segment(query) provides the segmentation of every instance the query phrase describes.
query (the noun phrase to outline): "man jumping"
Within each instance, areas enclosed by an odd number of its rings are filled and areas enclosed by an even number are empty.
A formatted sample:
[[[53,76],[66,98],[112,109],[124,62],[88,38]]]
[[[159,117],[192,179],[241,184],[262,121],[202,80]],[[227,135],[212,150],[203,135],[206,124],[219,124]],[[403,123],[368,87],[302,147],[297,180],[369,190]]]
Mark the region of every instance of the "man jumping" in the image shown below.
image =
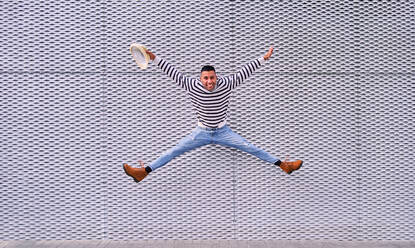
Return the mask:
[[[198,122],[196,128],[187,136],[180,140],[176,146],[168,150],[161,156],[145,168],[143,161],[139,161],[142,168],[133,168],[127,164],[123,164],[124,171],[127,175],[132,177],[137,182],[141,181],[151,172],[161,167],[166,164],[174,158],[190,150],[209,144],[217,144],[235,148],[244,151],[253,155],[264,161],[277,165],[284,171],[289,174],[293,171],[299,169],[304,161],[298,160],[292,162],[282,161],[263,150],[253,145],[232,130],[226,123],[228,109],[231,93],[238,86],[270,58],[273,52],[273,47],[271,47],[263,57],[257,59],[246,65],[238,73],[225,77],[217,76],[213,66],[205,65],[201,70],[200,78],[190,78],[177,71],[173,66],[163,59],[158,57],[151,52],[147,50],[147,53],[152,61],[165,73],[176,82],[179,86],[185,90],[190,97],[192,105],[196,110]]]

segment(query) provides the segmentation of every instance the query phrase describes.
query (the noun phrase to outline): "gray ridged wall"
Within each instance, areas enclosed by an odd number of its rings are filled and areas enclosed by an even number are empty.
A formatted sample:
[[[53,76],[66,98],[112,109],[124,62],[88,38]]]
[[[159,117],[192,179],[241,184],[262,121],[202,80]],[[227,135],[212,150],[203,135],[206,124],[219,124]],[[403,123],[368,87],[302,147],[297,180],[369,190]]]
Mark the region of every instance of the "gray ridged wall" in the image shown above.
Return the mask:
[[[248,239],[415,240],[414,134],[415,2],[409,1],[167,1],[0,1],[0,92],[1,122],[0,239]],[[147,70],[139,70],[128,51],[132,42],[144,44],[188,75],[197,76],[202,64],[214,64],[219,74],[226,75],[265,53],[270,45],[275,45],[275,53],[270,61],[234,92],[231,104],[229,124],[236,131],[258,146],[280,157],[300,158],[305,161],[303,169],[291,175],[240,151],[213,145],[204,147],[183,155],[137,184],[123,174],[122,162],[136,164],[140,158],[148,164],[195,127],[195,116],[189,100],[183,92],[153,65]]]

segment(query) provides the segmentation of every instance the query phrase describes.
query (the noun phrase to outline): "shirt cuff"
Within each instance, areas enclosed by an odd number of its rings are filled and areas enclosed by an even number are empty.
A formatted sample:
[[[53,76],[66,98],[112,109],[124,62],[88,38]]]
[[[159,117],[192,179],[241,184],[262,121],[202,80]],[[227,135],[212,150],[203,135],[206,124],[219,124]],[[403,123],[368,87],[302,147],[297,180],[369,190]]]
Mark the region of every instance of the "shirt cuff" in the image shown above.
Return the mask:
[[[261,57],[258,59],[260,64],[263,65],[265,64],[265,59],[262,57]]]
[[[160,58],[157,56],[156,56],[153,61],[154,64],[158,65],[161,60],[161,58]]]

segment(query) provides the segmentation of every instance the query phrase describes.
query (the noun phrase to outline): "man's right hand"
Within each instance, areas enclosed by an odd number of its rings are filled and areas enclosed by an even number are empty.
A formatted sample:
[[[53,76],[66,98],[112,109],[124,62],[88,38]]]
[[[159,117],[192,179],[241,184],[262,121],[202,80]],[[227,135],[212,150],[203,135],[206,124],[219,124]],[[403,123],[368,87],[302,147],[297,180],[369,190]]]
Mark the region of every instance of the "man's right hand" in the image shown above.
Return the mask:
[[[151,60],[154,60],[156,56],[151,52],[150,51],[146,49],[146,52],[149,56]]]

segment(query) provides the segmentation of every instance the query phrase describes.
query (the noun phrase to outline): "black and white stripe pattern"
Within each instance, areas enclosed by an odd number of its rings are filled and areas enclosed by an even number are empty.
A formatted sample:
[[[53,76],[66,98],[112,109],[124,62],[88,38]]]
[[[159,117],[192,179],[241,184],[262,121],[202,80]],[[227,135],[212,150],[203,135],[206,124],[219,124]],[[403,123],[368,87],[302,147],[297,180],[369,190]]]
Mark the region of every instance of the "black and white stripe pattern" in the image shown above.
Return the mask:
[[[257,59],[246,65],[242,69],[236,73],[226,77],[218,77],[215,89],[211,91],[206,90],[200,80],[196,78],[190,78],[177,71],[173,66],[163,59],[156,57],[154,62],[160,68],[181,87],[187,91],[190,96],[192,104],[196,110],[198,120],[207,127],[214,128],[218,127],[218,125],[226,121],[229,101],[232,91],[251,75],[257,69],[264,63],[264,59],[262,58]]]

